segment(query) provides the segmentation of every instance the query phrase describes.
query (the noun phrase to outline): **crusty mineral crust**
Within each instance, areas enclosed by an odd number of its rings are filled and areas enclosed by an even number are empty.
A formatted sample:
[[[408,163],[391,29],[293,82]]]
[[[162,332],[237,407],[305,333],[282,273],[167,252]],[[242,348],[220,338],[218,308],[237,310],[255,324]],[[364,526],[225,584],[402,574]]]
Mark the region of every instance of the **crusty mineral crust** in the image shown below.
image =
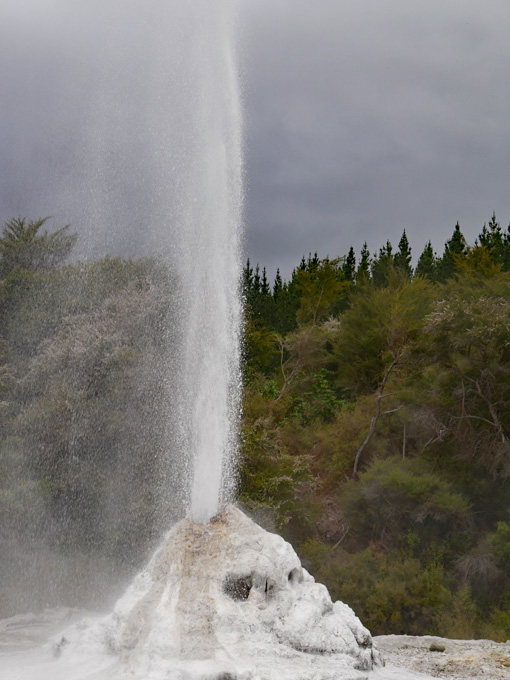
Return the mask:
[[[348,606],[340,602],[333,603],[325,587],[315,582],[302,566],[293,548],[279,536],[265,531],[232,505],[205,525],[198,525],[186,518],[171,530],[145,570],[140,573],[117,604],[112,614],[85,632],[68,632],[63,652],[87,641],[106,645],[113,654],[116,678],[160,678],[166,670],[176,678],[215,678],[227,673],[238,680],[297,680],[329,680],[366,678],[366,672],[381,663],[380,655],[373,646],[370,634]]]

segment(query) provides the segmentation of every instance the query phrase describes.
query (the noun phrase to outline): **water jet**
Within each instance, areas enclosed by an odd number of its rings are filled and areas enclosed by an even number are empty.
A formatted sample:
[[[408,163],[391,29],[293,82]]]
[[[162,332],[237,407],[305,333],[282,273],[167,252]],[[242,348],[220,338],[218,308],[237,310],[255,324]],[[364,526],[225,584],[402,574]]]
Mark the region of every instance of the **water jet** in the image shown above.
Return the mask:
[[[347,605],[332,602],[325,587],[316,583],[301,565],[295,551],[280,536],[266,532],[229,503],[235,484],[235,457],[240,401],[240,332],[241,328],[240,255],[242,204],[242,143],[239,87],[233,36],[233,2],[196,0],[191,9],[183,0],[171,5],[182,12],[190,30],[187,59],[177,92],[182,129],[170,139],[177,143],[174,149],[163,134],[152,147],[155,167],[149,176],[158,175],[159,199],[165,192],[169,166],[173,168],[172,205],[167,216],[159,206],[151,220],[164,217],[172,243],[164,255],[177,262],[180,276],[175,352],[179,368],[175,430],[178,448],[185,453],[184,495],[187,499],[187,516],[170,530],[145,569],[140,572],[108,616],[85,618],[49,640],[33,663],[17,658],[13,666],[2,670],[3,680],[45,678],[73,680],[220,680],[305,680],[360,679],[381,661],[369,634]],[[168,20],[165,3],[156,3]],[[155,103],[160,104],[162,96],[156,88]]]

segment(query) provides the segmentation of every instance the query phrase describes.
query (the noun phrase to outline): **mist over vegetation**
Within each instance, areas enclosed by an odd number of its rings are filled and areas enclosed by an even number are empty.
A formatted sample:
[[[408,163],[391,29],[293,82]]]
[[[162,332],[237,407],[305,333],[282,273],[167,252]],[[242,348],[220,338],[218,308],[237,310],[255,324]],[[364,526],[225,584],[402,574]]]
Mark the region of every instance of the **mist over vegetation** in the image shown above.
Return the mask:
[[[67,226],[49,235],[41,230],[44,222],[16,219],[7,222],[0,240],[0,424],[0,552],[1,570],[0,609],[4,614],[63,601],[71,604],[102,603],[110,580],[115,583],[136,566],[173,519],[182,515],[180,455],[171,448],[172,405],[174,401],[171,374],[160,366],[172,364],[172,314],[176,286],[168,269],[150,259],[129,261],[113,258],[70,264],[64,263],[76,240]]]
[[[473,245],[467,245],[458,224],[438,256],[427,243],[413,271],[410,245],[404,232],[396,250],[388,241],[376,254],[350,252],[336,259],[303,258],[287,283],[278,275],[270,284],[264,270],[247,263],[242,276],[245,300],[244,397],[239,492],[240,503],[254,518],[290,539],[311,572],[330,589],[332,597],[349,603],[374,634],[391,632],[505,639],[510,635],[510,237],[493,215]],[[112,583],[140,566],[167,526],[183,513],[182,452],[175,450],[172,415],[180,394],[164,366],[172,366],[178,281],[167,266],[155,259],[126,260],[115,258],[67,263],[76,239],[68,226],[46,233],[44,220],[12,219],[4,225],[0,243],[0,614],[57,604],[99,606]]]

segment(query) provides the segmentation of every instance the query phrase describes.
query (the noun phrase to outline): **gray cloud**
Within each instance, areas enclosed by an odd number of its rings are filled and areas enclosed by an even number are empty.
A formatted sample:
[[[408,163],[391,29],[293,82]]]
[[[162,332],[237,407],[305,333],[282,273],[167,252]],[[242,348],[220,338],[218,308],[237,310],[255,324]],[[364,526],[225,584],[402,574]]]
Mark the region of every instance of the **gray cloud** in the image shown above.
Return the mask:
[[[304,253],[316,249],[322,254],[344,254],[352,243],[358,250],[366,239],[373,251],[389,237],[396,245],[405,227],[417,255],[429,236],[439,251],[458,218],[468,239],[473,240],[494,209],[504,221],[510,220],[510,203],[508,192],[510,141],[508,126],[510,91],[506,74],[509,51],[510,6],[498,1],[482,6],[472,1],[420,2],[295,2],[250,2],[250,25],[246,28],[250,76],[248,104],[251,145],[248,152],[249,186],[249,252],[274,269],[280,263],[288,270]]]
[[[240,35],[246,123],[246,254],[268,266],[271,275],[279,265],[287,275],[303,254],[316,250],[322,255],[343,255],[352,243],[358,251],[365,239],[373,252],[388,238],[396,245],[405,227],[417,256],[428,237],[440,251],[458,219],[468,239],[473,240],[494,209],[505,226],[510,219],[509,169],[510,165],[510,86],[506,69],[510,59],[510,7],[507,0],[447,0],[416,3],[399,0],[240,0]],[[177,149],[186,107],[179,102],[194,88],[185,39],[195,15],[188,13],[184,0],[120,1],[21,0],[0,4],[0,88],[2,107],[0,122],[0,220],[22,214],[33,216],[54,214],[59,222],[71,222],[80,233],[83,253],[122,248],[131,255],[151,247],[148,222],[168,220],[153,191],[156,175],[165,177],[171,196],[178,196],[180,159],[162,151],[160,143]],[[167,114],[153,112],[158,83],[166,83],[163,97]],[[123,224],[122,238],[110,225]],[[165,6],[164,22],[156,9]]]

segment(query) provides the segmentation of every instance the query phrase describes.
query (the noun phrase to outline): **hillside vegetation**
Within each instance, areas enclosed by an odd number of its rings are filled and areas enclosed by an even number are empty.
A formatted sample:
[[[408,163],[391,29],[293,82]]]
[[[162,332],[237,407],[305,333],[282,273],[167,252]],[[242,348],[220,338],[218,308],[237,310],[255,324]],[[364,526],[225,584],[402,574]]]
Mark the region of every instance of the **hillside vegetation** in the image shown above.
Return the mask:
[[[339,259],[303,258],[287,283],[278,275],[271,286],[264,271],[247,263],[242,277],[246,305],[244,357],[245,379],[239,490],[239,502],[258,520],[291,540],[309,570],[328,586],[333,598],[348,602],[373,633],[403,633],[502,639],[510,638],[510,237],[493,216],[473,246],[467,245],[458,224],[439,257],[428,243],[413,270],[405,231],[395,252],[389,242],[372,257],[365,245],[358,259],[352,249]],[[178,395],[172,371],[177,285],[173,274],[155,260],[126,261],[115,257],[87,263],[65,263],[76,239],[66,227],[50,234],[43,232],[44,221],[18,219],[7,222],[0,239],[0,562],[2,577],[0,613],[34,606],[33,581],[40,578],[43,553],[59,567],[40,591],[37,605],[86,600],[97,585],[93,577],[106,567],[117,574],[138,567],[169,522],[182,512],[182,452],[172,450],[171,412]],[[69,593],[61,585],[65,580],[83,585]]]
[[[484,636],[507,640],[510,632],[510,234],[503,232],[494,215],[472,247],[468,247],[458,224],[439,257],[428,243],[412,271],[410,246],[404,233],[395,254],[389,242],[372,259],[365,245],[357,265],[353,250],[337,261],[310,256],[299,264],[286,284],[277,273],[273,288],[269,286],[264,272],[245,265],[244,284],[247,303],[245,389],[241,495],[248,509],[276,519],[278,529],[297,546],[301,557],[317,579],[325,583],[335,598],[348,602],[374,633],[435,634],[456,637]]]

